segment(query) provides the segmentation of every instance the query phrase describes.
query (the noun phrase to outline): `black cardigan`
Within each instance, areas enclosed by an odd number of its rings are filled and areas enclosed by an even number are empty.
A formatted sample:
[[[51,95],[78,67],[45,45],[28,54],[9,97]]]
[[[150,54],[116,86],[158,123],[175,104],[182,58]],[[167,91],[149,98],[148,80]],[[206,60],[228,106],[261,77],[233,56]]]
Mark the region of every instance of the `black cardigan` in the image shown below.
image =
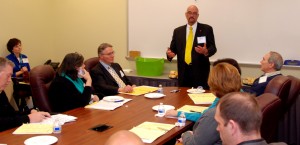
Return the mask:
[[[84,106],[89,104],[91,97],[92,91],[90,86],[85,86],[82,94],[78,91],[73,83],[69,80],[65,78],[60,76],[57,74],[55,78],[52,82],[49,88],[49,98],[50,104],[54,112],[62,112],[66,111],[80,107],[84,107]]]

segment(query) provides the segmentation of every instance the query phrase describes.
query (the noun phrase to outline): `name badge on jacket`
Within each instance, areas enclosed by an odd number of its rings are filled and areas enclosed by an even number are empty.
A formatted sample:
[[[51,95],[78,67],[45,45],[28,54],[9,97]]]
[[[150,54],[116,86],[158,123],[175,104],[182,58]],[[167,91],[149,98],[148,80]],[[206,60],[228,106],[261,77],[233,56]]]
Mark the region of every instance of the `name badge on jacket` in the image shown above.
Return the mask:
[[[121,77],[124,77],[124,73],[120,70]]]
[[[263,83],[267,81],[267,76],[263,76],[259,78],[259,82],[257,83]]]
[[[23,63],[29,63],[29,62],[28,58],[24,58],[22,59]]]
[[[200,36],[202,37],[197,37],[197,40],[198,44],[202,44],[206,43],[206,36]]]

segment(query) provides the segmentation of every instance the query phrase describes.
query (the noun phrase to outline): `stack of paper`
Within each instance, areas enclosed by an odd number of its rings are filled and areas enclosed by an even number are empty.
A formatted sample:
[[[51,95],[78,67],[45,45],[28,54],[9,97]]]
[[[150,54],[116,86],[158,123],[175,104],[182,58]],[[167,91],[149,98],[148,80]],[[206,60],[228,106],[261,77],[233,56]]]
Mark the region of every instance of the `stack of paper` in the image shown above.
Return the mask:
[[[133,88],[133,92],[129,93],[125,93],[121,92],[119,93],[125,94],[132,95],[136,96],[141,95],[152,92],[157,91],[158,89],[157,87],[147,86],[137,86],[139,87],[135,87]]]
[[[132,100],[133,99],[125,99],[121,102],[110,102],[102,100],[98,102],[96,102],[92,104],[85,106],[85,108],[99,109],[104,110],[113,110]]]
[[[212,104],[216,97],[214,94],[210,93],[203,93],[201,94],[188,94],[191,99],[192,99],[195,104]]]
[[[34,123],[24,124],[18,128],[12,133],[15,134],[51,134],[53,131],[53,125],[56,120],[62,125],[67,122],[71,122],[76,120],[78,118],[76,117],[64,114],[57,114],[55,115],[51,115],[51,117],[45,119],[41,122],[37,123]]]
[[[12,133],[14,134],[51,134],[53,131],[53,124],[43,124],[35,123],[32,123],[28,124],[24,124],[18,128]]]
[[[132,128],[130,131],[134,133],[140,137],[143,141],[145,143],[151,143],[159,137],[161,136],[176,126],[173,124],[156,123],[154,122],[145,122],[137,126]]]
[[[42,124],[52,124],[56,121],[54,120],[58,120],[58,122],[62,125],[67,122],[71,122],[76,120],[78,118],[76,117],[64,114],[55,114],[57,115],[52,115],[51,118],[44,119],[41,123]]]
[[[191,113],[192,112],[196,112],[203,113],[204,110],[208,108],[208,107],[197,106],[189,105],[185,105],[180,108],[176,110],[178,111],[181,111]]]

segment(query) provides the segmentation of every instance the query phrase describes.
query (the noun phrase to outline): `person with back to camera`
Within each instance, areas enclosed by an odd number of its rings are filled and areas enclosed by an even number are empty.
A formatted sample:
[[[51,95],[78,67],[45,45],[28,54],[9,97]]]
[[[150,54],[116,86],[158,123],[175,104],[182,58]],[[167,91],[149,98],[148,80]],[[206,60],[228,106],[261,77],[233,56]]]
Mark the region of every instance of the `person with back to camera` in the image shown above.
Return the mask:
[[[49,88],[49,100],[52,108],[54,112],[62,112],[66,111],[80,107],[84,107],[84,106],[89,104],[90,101],[99,101],[98,95],[92,95],[92,87],[91,89],[92,80],[89,73],[83,68],[85,67],[83,63],[84,59],[82,55],[77,53],[68,53],[64,58],[59,68],[58,68],[56,76],[52,82]]]
[[[208,108],[203,111],[203,113],[198,112],[186,113],[185,112],[186,118],[186,119],[191,121],[195,122],[207,111],[212,108],[216,107],[217,104],[219,100],[219,98],[216,98],[213,102]],[[227,63],[233,65],[238,71],[241,76],[241,71],[240,67],[238,63],[235,59],[229,58],[225,58],[223,59],[219,59],[213,63],[213,66],[215,66],[220,63]],[[169,110],[166,112],[166,116],[172,116],[176,117],[175,116],[179,117],[181,113],[181,111],[177,111],[172,109],[173,110]]]
[[[12,54],[7,55],[6,58],[12,61],[15,65],[13,69],[13,73],[12,77],[22,77],[24,73],[28,73],[30,71],[30,67],[27,55],[21,54],[22,49],[22,45],[20,40],[16,38],[11,38],[7,43],[7,50]]]
[[[199,16],[198,8],[194,5],[192,5],[187,8],[187,10],[185,14],[188,24],[179,27],[174,30],[172,40],[170,46],[166,52],[168,61],[170,61],[177,55],[178,82],[179,87],[196,87],[201,86],[205,89],[209,89],[207,84],[208,74],[209,76],[210,66],[209,57],[215,54],[217,50],[215,43],[214,35],[212,27],[206,24],[198,23],[197,20]]]
[[[254,80],[254,81],[251,87],[243,87],[243,91],[251,93],[256,95],[257,96],[258,96],[264,93],[264,91],[268,83],[274,78],[279,75],[282,75],[280,71],[283,65],[283,60],[282,56],[278,53],[273,51],[271,51],[269,52],[262,57],[264,58],[260,61],[261,65],[261,68],[260,68],[264,73],[262,76]]]
[[[234,92],[227,94],[221,98],[217,106],[215,116],[215,120],[217,121],[218,125],[216,129],[220,134],[220,136],[224,145],[268,145],[268,144],[261,136],[260,130],[262,121],[262,115],[261,110],[254,96],[247,93],[239,92]],[[287,145],[281,141],[280,143],[270,143],[269,145]]]
[[[222,144],[220,136],[216,129],[217,127],[217,123],[214,117],[216,109],[216,105],[214,107],[205,112],[198,120],[194,125],[193,127],[193,131],[188,131],[182,134],[180,139],[177,141],[182,143],[185,145],[205,145]],[[241,79],[240,75],[238,71],[234,66],[227,63],[220,63],[214,66],[213,66],[208,79],[208,84],[210,88],[212,93],[219,99],[223,97],[227,93],[240,91],[241,87]]]
[[[119,94],[117,93],[121,92],[126,92],[124,93],[132,92],[134,87],[135,87],[126,76],[120,65],[118,63],[114,63],[114,60],[115,52],[112,45],[107,43],[102,43],[98,48],[98,52],[99,62],[96,66],[91,69],[90,73],[93,80],[93,86],[96,93],[101,93],[105,95],[106,96]]]
[[[144,144],[141,139],[140,137],[139,137],[134,133],[127,130],[121,130],[119,131],[118,131],[109,137],[107,141],[106,141],[104,145],[144,145]]]
[[[23,124],[24,123],[31,123],[40,122],[44,119],[50,117],[50,114],[47,112],[37,112],[39,111],[33,109],[28,111],[29,112],[19,112],[15,111],[13,107],[11,106],[5,93],[4,90],[11,81],[11,77],[13,73],[14,63],[7,59],[0,57],[0,125],[0,132],[5,130],[19,126]]]

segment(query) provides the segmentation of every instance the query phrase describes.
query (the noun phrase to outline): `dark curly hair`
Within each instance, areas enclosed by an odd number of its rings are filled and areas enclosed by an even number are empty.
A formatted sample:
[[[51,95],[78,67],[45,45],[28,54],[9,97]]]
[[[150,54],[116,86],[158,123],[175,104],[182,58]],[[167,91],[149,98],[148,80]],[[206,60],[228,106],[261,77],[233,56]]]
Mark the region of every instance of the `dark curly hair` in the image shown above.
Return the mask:
[[[7,49],[10,53],[14,53],[12,51],[15,46],[22,43],[21,42],[19,39],[15,38],[11,38],[7,43]]]

